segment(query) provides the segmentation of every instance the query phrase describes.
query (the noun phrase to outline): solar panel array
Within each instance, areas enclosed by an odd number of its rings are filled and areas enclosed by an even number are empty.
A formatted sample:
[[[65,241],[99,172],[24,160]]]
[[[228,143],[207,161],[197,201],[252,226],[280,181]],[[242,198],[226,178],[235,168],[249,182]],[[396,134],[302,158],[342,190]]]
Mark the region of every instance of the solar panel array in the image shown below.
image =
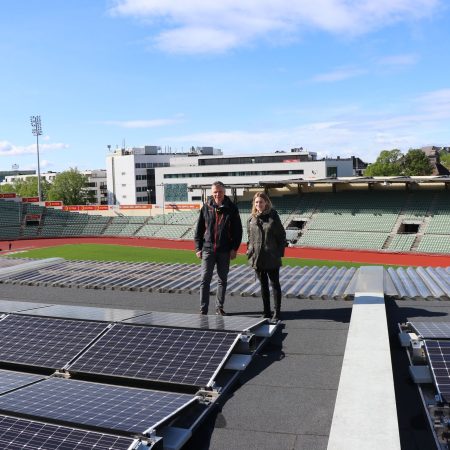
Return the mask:
[[[172,313],[150,313],[141,311],[35,304],[35,309],[14,313],[8,313],[0,318],[0,367],[21,367],[24,371],[0,369],[0,448],[73,449],[82,450],[135,448],[136,436],[146,437],[151,430],[164,426],[198,400],[195,395],[177,392],[211,386],[239,339],[239,331],[261,325],[265,320],[245,317],[226,317],[187,315]],[[150,389],[151,383],[155,386],[171,385],[170,392]],[[47,376],[26,372],[36,368],[49,370]],[[53,370],[67,371],[71,378],[59,377]],[[4,308],[10,311],[21,310],[22,306],[18,305]],[[125,320],[143,323],[117,323]]]
[[[26,385],[43,379],[44,377],[40,375],[24,373],[20,372],[5,370],[0,369],[0,394]]]
[[[413,322],[409,322],[410,325],[418,335],[425,339],[450,339],[450,322],[423,322],[415,321]]]
[[[445,402],[450,403],[450,341],[444,340],[425,340],[425,345],[431,369],[432,369],[434,380],[438,391]]]
[[[133,439],[101,433],[42,423],[25,419],[10,417],[4,415],[0,415],[0,448],[3,450],[16,450],[20,449],[35,450],[62,449],[60,450],[124,450],[129,449],[133,443]]]
[[[107,327],[104,323],[35,317],[29,316],[9,315],[0,322],[0,361],[17,364],[21,364],[55,369],[62,368]]]
[[[0,300],[0,312],[5,313],[10,313],[15,312],[32,310],[48,306],[47,304],[31,302],[15,302],[17,301],[12,302],[7,300]]]
[[[105,288],[125,290],[154,291],[172,293],[192,293],[198,291],[201,268],[198,264],[171,264],[83,261],[63,261],[57,265],[32,269],[22,273],[8,275],[0,279],[0,283],[17,283],[31,285],[95,288],[100,289]],[[280,269],[280,277],[283,293],[286,297],[339,298],[347,298],[355,293],[351,289],[351,282],[358,270],[354,268],[291,267],[285,266]],[[254,296],[260,293],[259,281],[255,280],[253,269],[247,266],[231,266],[228,278],[227,294],[231,295]],[[217,288],[217,281],[214,277],[210,287],[213,293]]]
[[[142,433],[168,418],[181,407],[185,406],[193,400],[192,395],[133,388],[57,378],[50,378],[46,380],[0,396],[0,410],[5,413],[17,413],[27,415],[34,419],[51,419],[66,423],[80,424],[107,430],[115,430],[119,432]]]
[[[166,264],[88,261],[63,261],[48,267],[31,268],[25,272],[0,276],[0,283],[16,283],[32,285],[45,285],[66,287],[103,288],[130,290],[191,293],[198,292],[201,267],[195,264]],[[344,299],[351,298],[354,294],[354,281],[358,272],[357,268],[315,267],[293,267],[283,266],[279,272],[284,297],[305,298]],[[398,298],[431,298],[450,299],[450,267],[421,267],[395,268],[391,267],[386,270],[386,294]],[[232,266],[229,273],[227,292],[230,295],[252,296],[260,294],[259,283],[254,278],[253,270],[246,266]],[[213,293],[217,287],[217,281],[214,277],[211,287]]]
[[[37,309],[23,311],[23,314],[46,317],[57,317],[61,318],[82,320],[95,321],[120,322],[120,321],[147,313],[147,311],[141,310],[120,309],[114,308],[87,307],[83,306],[60,305],[50,305]]]
[[[236,333],[166,328],[160,328],[145,326],[116,324],[70,366],[68,371],[98,374],[197,386],[205,386],[209,384],[213,375],[220,366],[236,340]]]
[[[450,322],[414,321],[408,322],[411,329],[417,333],[420,337],[424,339],[426,353],[435,384],[437,390],[444,402],[450,402]]]
[[[235,331],[242,331],[251,329],[266,321],[265,319],[241,316],[230,316],[208,315],[173,313],[161,312],[152,312],[124,320],[124,322],[129,323],[156,326],[161,326],[210,330]]]

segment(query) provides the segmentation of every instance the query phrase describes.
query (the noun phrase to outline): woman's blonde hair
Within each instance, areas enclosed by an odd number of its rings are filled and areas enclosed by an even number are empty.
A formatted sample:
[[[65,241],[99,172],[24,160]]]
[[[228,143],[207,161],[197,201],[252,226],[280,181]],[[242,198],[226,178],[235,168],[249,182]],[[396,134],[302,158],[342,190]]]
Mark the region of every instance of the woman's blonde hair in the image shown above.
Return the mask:
[[[266,193],[261,191],[260,192],[256,192],[253,198],[252,205],[252,209],[251,214],[255,217],[258,213],[255,206],[255,200],[258,198],[262,198],[266,203],[265,212],[271,211],[272,207],[272,203],[270,199]]]

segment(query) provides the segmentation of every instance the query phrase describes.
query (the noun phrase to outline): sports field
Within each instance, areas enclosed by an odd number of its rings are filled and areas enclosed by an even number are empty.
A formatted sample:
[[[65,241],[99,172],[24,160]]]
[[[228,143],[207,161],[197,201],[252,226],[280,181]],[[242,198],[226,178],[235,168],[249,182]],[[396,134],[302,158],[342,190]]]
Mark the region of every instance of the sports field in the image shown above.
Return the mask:
[[[69,244],[57,246],[41,248],[10,254],[10,257],[29,258],[38,259],[56,257],[60,257],[69,260],[123,261],[130,262],[182,263],[192,264],[193,263],[200,264],[200,261],[191,250],[183,250],[139,247],[108,244]],[[347,262],[285,257],[282,263],[287,266],[319,266],[352,267],[359,266],[368,264]],[[239,254],[232,264],[247,264],[247,258],[245,255]]]
[[[73,238],[46,238],[9,241],[0,241],[0,255],[14,255],[18,257],[43,258],[58,256],[67,259],[77,259],[115,261],[140,261],[172,263],[201,263],[194,255],[194,241],[146,238],[142,239],[130,237],[75,237]],[[299,248],[289,247],[285,249],[284,265],[354,267],[365,265],[450,267],[450,255],[437,254],[403,253],[341,249],[313,248],[303,247]],[[238,257],[234,264],[246,264],[245,254],[246,246],[243,242],[240,248]],[[11,251],[8,250],[11,243]]]

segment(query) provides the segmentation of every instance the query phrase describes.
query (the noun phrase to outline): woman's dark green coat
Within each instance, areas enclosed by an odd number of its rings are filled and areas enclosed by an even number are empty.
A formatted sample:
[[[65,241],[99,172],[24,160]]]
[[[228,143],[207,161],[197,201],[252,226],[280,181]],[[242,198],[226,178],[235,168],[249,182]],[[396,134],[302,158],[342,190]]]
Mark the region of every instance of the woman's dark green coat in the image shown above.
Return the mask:
[[[249,263],[254,269],[266,271],[277,269],[282,265],[281,259],[284,254],[284,250],[286,241],[286,233],[276,210],[271,209],[255,216],[251,216],[247,223],[248,237],[248,244],[247,255],[249,259]]]

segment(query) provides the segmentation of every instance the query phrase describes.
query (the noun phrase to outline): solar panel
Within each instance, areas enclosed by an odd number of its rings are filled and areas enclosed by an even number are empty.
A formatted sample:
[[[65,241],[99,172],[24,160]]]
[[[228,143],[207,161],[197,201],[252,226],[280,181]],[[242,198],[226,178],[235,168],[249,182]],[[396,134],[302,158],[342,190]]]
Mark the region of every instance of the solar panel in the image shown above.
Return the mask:
[[[40,375],[24,373],[20,372],[5,370],[0,369],[0,394],[26,385],[43,379],[44,377]]]
[[[37,308],[41,308],[49,305],[48,304],[31,302],[12,301],[4,300],[0,300],[0,312],[7,313],[17,312],[19,311],[32,310]]]
[[[224,332],[180,329],[160,328],[145,326],[116,324],[67,369],[71,371],[174,383],[196,386],[208,386],[214,374],[223,363],[237,338],[237,334]]]
[[[68,450],[125,450],[130,448],[133,443],[133,439],[89,431],[59,426],[33,421],[0,415],[0,448],[3,450],[16,450],[20,449],[35,450],[55,449]]]
[[[35,317],[29,316],[10,315],[0,321],[0,361],[12,363],[29,365],[56,369],[64,366],[101,332],[106,328],[104,323]]]
[[[51,419],[65,425],[74,423],[99,429],[130,433],[143,433],[148,429],[166,420],[195,399],[192,395],[157,391],[58,378],[50,378],[46,380],[0,396],[0,410],[4,413],[10,413],[23,414],[35,419],[47,420]]]
[[[72,319],[98,321],[118,322],[147,312],[142,310],[119,309],[111,308],[89,307],[65,305],[52,305],[50,306],[30,311],[25,311],[27,315],[64,318]]]
[[[435,382],[437,390],[441,395],[443,400],[448,403],[450,402],[450,341],[436,340],[425,340],[425,346]]]
[[[124,322],[128,323],[157,326],[188,328],[211,330],[234,331],[243,331],[253,328],[266,321],[265,319],[241,316],[231,316],[209,315],[189,314],[158,312],[150,312],[150,313],[124,320]]]
[[[425,339],[450,339],[450,322],[409,322],[409,324],[415,331],[419,335]]]

